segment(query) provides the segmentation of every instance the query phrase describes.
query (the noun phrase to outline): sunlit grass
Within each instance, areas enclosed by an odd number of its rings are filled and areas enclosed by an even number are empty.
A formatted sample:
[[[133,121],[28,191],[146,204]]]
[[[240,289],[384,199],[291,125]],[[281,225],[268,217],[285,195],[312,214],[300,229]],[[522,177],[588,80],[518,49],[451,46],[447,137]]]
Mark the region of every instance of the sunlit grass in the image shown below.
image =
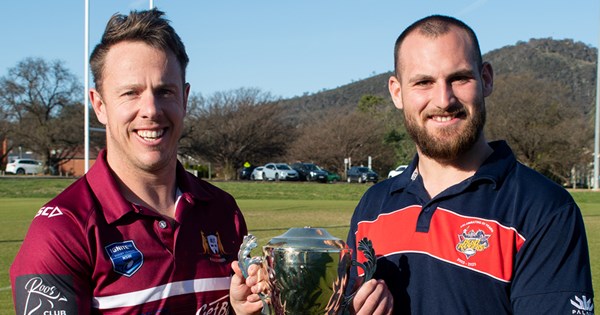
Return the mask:
[[[280,235],[290,228],[308,226],[324,228],[336,237],[345,240],[349,229],[349,221],[355,206],[362,195],[370,185],[341,183],[333,184],[303,183],[223,182],[212,182],[217,186],[227,191],[234,196],[245,217],[250,232],[258,238],[259,248],[267,243],[272,237]],[[74,181],[70,179],[40,179],[32,177],[24,179],[9,179],[0,177],[0,211],[4,224],[0,232],[0,314],[14,314],[8,274],[9,266],[17,252],[28,227],[35,214],[43,204]],[[582,210],[587,232],[594,284],[600,283],[600,192],[578,191],[571,193]]]

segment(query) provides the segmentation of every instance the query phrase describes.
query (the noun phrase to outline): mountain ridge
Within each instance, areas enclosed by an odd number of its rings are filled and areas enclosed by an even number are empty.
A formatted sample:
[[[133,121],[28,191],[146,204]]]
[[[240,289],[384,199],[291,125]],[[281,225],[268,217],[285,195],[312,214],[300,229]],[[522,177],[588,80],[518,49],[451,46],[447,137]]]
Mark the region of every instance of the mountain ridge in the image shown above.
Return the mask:
[[[556,82],[568,88],[574,102],[579,105],[586,115],[593,112],[595,101],[595,88],[597,49],[582,42],[576,42],[571,39],[556,40],[551,38],[541,38],[518,42],[514,45],[509,45],[490,51],[483,55],[483,60],[491,63],[496,76],[530,74],[535,78]],[[338,110],[342,113],[346,113],[354,109],[363,95],[369,94],[382,97],[391,104],[387,87],[388,77],[394,73],[390,71],[334,88],[311,94],[281,100],[280,104],[287,113],[287,117],[295,123],[301,125],[331,110]]]

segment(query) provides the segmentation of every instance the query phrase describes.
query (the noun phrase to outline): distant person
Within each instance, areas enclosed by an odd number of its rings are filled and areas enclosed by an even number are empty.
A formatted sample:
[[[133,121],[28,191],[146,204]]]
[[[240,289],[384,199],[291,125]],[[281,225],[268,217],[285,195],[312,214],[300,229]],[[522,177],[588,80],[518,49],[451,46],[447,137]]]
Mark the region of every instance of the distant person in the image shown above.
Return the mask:
[[[477,38],[472,29],[460,21],[451,17],[435,15],[420,20],[408,27],[398,38],[395,45],[395,73],[389,80],[389,89],[395,106],[403,111],[406,129],[416,144],[417,154],[407,170],[401,174],[371,187],[359,202],[351,221],[348,243],[355,253],[357,241],[365,237],[371,240],[378,258],[375,278],[384,280],[393,297],[393,314],[593,314],[593,293],[586,233],[579,208],[566,190],[516,160],[515,155],[504,141],[487,142],[483,131],[486,118],[485,99],[493,91],[493,73],[491,64],[483,62]],[[363,315],[361,306],[377,304],[383,294],[369,295],[367,289],[361,289],[354,300],[354,307]]]
[[[10,275],[17,314],[227,314],[234,305],[241,313],[258,311],[263,304],[246,302],[251,292],[233,289],[232,294],[242,302],[230,301],[231,267],[247,229],[244,219],[235,201],[229,194],[189,174],[177,160],[178,141],[181,135],[190,87],[184,78],[188,59],[183,43],[160,11],[154,10],[133,12],[128,15],[114,15],[109,21],[100,43],[95,48],[90,59],[96,87],[89,94],[97,119],[106,126],[106,149],[101,152],[89,172],[40,209],[33,220],[23,243],[10,269]]]

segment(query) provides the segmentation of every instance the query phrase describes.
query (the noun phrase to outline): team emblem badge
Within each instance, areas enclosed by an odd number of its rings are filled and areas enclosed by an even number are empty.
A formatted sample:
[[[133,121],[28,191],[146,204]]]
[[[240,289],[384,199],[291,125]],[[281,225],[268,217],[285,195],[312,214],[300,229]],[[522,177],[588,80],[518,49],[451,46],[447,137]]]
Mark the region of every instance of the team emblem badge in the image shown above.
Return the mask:
[[[220,239],[219,233],[211,234],[207,236],[202,231],[201,233],[203,248],[203,254],[210,254],[210,260],[214,262],[223,262],[226,260],[223,255],[227,254],[224,249]]]
[[[136,247],[133,241],[129,239],[129,241],[120,242],[111,244],[105,247],[105,249],[113,265],[113,270],[117,273],[130,277],[138,270],[139,270],[143,263],[143,254]]]
[[[491,235],[487,234],[481,229],[477,231],[464,229],[462,233],[458,235],[459,242],[456,247],[456,250],[464,254],[466,257],[468,259],[477,253],[483,251],[489,247],[488,239]]]

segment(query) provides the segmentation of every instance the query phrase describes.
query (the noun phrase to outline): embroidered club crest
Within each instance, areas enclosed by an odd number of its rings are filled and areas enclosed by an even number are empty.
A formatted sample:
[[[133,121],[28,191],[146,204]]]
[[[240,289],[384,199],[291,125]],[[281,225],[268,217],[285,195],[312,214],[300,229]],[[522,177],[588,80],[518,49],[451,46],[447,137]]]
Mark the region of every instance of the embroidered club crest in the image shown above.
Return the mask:
[[[222,256],[227,254],[224,249],[220,239],[219,233],[211,234],[207,236],[202,231],[201,233],[203,248],[203,254],[210,254],[210,260],[214,262],[224,262],[226,259]]]
[[[459,242],[456,247],[456,250],[464,254],[466,257],[468,259],[477,253],[482,251],[489,247],[488,239],[491,235],[487,234],[481,229],[477,231],[464,229],[462,233],[458,235]]]
[[[130,277],[138,270],[139,270],[143,263],[143,254],[137,248],[132,240],[121,242],[111,244],[105,247],[105,249],[113,265],[113,270],[117,273]]]

